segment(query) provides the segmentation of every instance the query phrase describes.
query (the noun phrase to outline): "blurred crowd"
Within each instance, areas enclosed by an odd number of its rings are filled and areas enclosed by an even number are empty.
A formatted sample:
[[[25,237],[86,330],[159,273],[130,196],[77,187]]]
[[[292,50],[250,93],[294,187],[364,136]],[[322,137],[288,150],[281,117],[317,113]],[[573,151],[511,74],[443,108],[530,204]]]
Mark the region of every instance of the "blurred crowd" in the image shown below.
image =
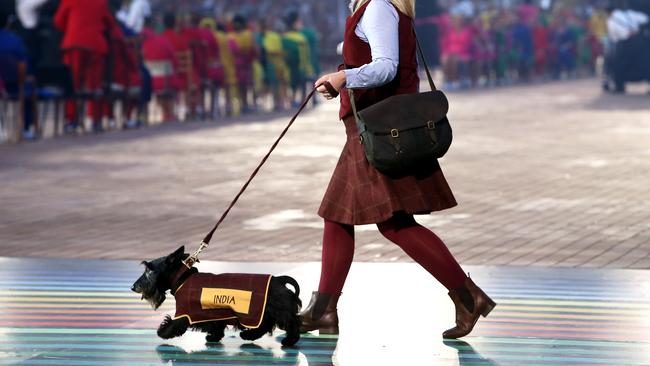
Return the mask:
[[[223,24],[234,16],[240,14],[253,21],[267,19],[271,25],[283,27],[274,23],[279,22],[289,12],[298,12],[303,22],[318,30],[321,47],[326,51],[321,55],[326,63],[339,61],[333,59],[335,47],[342,36],[347,7],[347,0],[338,1],[302,0],[240,0],[236,1],[226,0],[150,0],[153,7],[161,12],[168,11],[197,12],[219,19]]]
[[[608,38],[608,13],[604,3],[596,1],[584,2],[574,2],[570,5],[558,2],[557,6],[540,6],[544,3],[529,1],[511,2],[476,0],[465,0],[448,3],[441,13],[418,20],[419,24],[434,23],[438,30],[441,63],[443,68],[447,88],[452,90],[472,87],[509,84],[539,79],[563,79],[594,74],[598,60],[603,56]]]
[[[16,135],[28,140],[38,138],[43,130],[39,120],[56,120],[55,131],[74,134],[89,130],[99,133],[107,129],[133,129],[150,122],[213,120],[244,114],[287,110],[299,103],[312,83],[321,72],[321,64],[330,69],[341,61],[335,47],[341,41],[348,0],[329,2],[313,0],[0,0],[0,104],[0,123],[19,119]],[[634,68],[630,60],[640,60],[641,67],[650,70],[650,51],[647,60],[638,56],[644,40],[633,40],[648,21],[650,0],[419,0],[417,4],[419,37],[432,64],[443,68],[446,90],[514,84],[534,80],[565,79],[593,75],[600,64],[609,67],[615,90],[624,90],[624,81],[639,79],[628,72]],[[19,118],[7,118],[5,102],[16,102]],[[635,2],[639,13],[626,8],[628,2]],[[54,118],[47,117],[53,104]]]
[[[303,99],[309,86],[320,72],[319,35],[312,24],[304,24],[302,13],[313,10],[287,6],[283,1],[261,2],[253,13],[248,7],[258,1],[224,2],[199,1],[191,6],[189,2],[138,0],[0,0],[0,91],[6,99],[20,101],[23,139],[37,139],[39,130],[37,103],[41,100],[56,100],[65,104],[62,128],[65,133],[74,134],[89,129],[97,133],[110,129],[128,129],[140,127],[153,117],[150,112],[155,109],[156,118],[162,121],[193,120],[211,120],[243,114],[287,110]]]

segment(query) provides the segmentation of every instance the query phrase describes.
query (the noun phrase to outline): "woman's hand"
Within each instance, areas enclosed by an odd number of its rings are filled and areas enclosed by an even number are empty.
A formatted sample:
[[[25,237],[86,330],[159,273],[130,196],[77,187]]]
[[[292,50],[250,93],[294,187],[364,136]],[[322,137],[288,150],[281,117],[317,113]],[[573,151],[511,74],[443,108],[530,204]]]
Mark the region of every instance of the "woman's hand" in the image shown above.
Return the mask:
[[[323,84],[328,81],[338,93],[345,85],[346,81],[345,71],[340,71],[335,73],[325,75],[316,81],[315,86],[318,92],[322,94],[326,99],[330,100],[336,97],[330,94],[327,89]]]

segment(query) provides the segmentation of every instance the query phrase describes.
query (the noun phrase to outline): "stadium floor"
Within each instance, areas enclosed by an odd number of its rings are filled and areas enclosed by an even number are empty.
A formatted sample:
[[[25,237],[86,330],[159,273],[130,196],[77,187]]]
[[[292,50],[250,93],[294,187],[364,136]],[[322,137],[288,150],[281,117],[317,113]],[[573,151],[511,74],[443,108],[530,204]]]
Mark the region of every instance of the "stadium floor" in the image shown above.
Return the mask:
[[[304,335],[296,348],[282,349],[279,343],[281,332],[252,343],[242,342],[234,331],[229,331],[221,344],[206,345],[202,334],[191,333],[170,342],[156,338],[155,330],[165,312],[173,312],[173,298],[169,298],[159,311],[154,311],[129,289],[142,270],[138,262],[0,258],[0,365],[191,365],[208,364],[231,365],[521,365],[650,365],[650,278],[647,271],[545,268],[493,267],[469,267],[470,274],[499,304],[489,317],[481,320],[472,335],[460,341],[443,341],[439,334],[453,323],[453,309],[444,289],[416,265],[400,263],[388,264],[355,263],[340,302],[341,336]],[[303,303],[307,301],[318,280],[319,263],[240,263],[204,262],[199,264],[200,270],[215,272],[254,272],[292,275],[301,283]]]

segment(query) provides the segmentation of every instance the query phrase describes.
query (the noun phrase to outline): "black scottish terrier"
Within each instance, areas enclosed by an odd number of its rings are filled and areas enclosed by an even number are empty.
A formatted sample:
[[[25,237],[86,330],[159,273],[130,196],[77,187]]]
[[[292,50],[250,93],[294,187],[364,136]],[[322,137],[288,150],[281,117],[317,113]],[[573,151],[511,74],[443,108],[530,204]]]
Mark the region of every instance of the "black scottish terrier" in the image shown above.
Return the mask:
[[[188,328],[207,333],[206,340],[210,342],[218,342],[222,340],[226,326],[231,325],[241,330],[240,338],[251,341],[258,339],[267,333],[271,334],[276,327],[286,331],[286,336],[281,342],[283,346],[293,346],[300,338],[300,322],[298,313],[302,305],[299,296],[300,291],[298,283],[292,278],[287,276],[274,277],[268,276],[268,291],[266,296],[261,319],[257,328],[249,328],[242,324],[236,315],[224,320],[204,320],[192,323],[189,317],[184,316],[173,318],[168,314],[158,328],[157,335],[165,340],[183,335]],[[154,309],[158,309],[165,300],[168,289],[176,298],[177,313],[179,307],[197,300],[184,298],[197,291],[188,291],[186,284],[191,282],[196,283],[202,278],[210,278],[215,275],[200,273],[194,268],[188,269],[183,262],[190,256],[184,252],[184,247],[180,247],[177,251],[167,256],[150,261],[144,261],[145,269],[143,275],[132,285],[132,291],[141,294],[143,299],[149,302]],[[234,298],[230,299],[226,296],[214,296],[214,301],[222,301],[222,303],[235,302]],[[255,275],[226,275],[221,276],[257,276]],[[287,284],[291,285],[296,291],[289,290]],[[203,305],[201,302],[198,306],[199,312]],[[187,288],[183,291],[178,292],[183,286]]]

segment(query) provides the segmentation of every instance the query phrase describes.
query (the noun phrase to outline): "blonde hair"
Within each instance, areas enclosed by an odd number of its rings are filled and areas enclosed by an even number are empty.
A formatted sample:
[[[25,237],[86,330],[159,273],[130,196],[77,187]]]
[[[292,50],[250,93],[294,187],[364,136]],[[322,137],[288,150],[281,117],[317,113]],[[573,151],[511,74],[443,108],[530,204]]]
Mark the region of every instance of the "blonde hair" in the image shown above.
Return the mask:
[[[415,19],[415,4],[416,0],[390,0],[391,3],[401,12],[413,19]],[[356,0],[354,8],[354,13],[362,6],[370,0]]]

